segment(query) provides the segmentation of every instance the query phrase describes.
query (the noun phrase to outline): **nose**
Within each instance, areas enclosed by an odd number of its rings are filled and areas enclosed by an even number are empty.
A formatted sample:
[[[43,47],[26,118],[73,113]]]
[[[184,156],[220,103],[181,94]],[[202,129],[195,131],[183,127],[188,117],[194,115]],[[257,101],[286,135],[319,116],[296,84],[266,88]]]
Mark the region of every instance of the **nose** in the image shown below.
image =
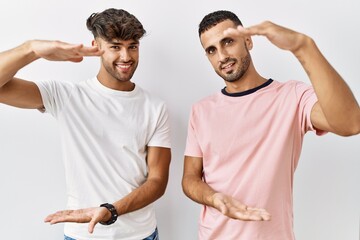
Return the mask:
[[[222,49],[218,49],[218,57],[219,63],[224,63],[228,61],[229,57],[229,55],[226,50]]]
[[[121,48],[120,55],[120,60],[124,62],[126,62],[130,61],[131,58],[129,53],[128,49],[124,48],[122,50]]]

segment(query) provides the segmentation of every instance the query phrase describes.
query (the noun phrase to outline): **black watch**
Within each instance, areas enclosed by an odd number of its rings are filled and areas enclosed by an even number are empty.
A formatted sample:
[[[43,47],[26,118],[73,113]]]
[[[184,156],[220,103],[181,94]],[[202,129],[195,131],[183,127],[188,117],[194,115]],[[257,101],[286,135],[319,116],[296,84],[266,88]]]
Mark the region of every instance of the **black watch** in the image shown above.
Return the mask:
[[[115,208],[112,204],[106,203],[102,204],[101,203],[100,207],[104,207],[108,209],[110,211],[111,215],[111,216],[110,220],[109,220],[105,222],[100,222],[100,224],[105,225],[110,225],[116,222],[118,215],[118,214]]]

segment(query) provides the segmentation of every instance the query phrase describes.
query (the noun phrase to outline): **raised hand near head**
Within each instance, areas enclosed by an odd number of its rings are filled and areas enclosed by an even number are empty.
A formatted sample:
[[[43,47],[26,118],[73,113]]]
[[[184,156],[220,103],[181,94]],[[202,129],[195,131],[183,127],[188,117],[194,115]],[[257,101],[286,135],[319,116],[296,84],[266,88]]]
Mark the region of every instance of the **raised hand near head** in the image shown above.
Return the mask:
[[[90,56],[101,56],[104,52],[96,46],[87,47],[82,44],[70,44],[65,42],[57,41],[33,40],[31,43],[32,48],[31,48],[37,57],[46,59],[52,61],[64,61],[81,62],[83,59],[83,57]]]
[[[240,25],[236,28],[230,28],[224,31],[224,35],[231,35],[241,37],[249,37],[257,35],[266,37],[270,42],[281,49],[290,51],[295,52],[301,48],[304,43],[309,37],[303,34],[281,26],[268,21],[263,22],[263,23],[246,28]]]

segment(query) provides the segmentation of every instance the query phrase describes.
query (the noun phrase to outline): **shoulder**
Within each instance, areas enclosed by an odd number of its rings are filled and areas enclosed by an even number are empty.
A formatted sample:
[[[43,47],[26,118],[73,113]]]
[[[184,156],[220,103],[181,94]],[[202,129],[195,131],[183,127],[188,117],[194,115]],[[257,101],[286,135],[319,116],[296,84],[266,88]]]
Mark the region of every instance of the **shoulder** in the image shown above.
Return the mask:
[[[74,89],[76,88],[77,84],[73,82],[67,81],[48,80],[47,81],[43,81],[35,82],[37,86],[38,86],[40,90],[45,90],[48,92],[70,92]]]
[[[208,96],[204,97],[201,99],[192,104],[192,108],[206,108],[213,104],[217,103],[219,100],[221,93],[222,92],[216,92],[218,93],[214,93]]]
[[[152,106],[156,108],[161,107],[166,107],[166,104],[164,100],[158,96],[148,91],[137,85],[136,84],[137,92],[137,96],[139,96],[144,102],[145,103]]]
[[[285,88],[307,88],[312,87],[311,85],[302,81],[296,80],[288,80],[288,81],[279,83],[279,86],[281,86]]]
[[[304,82],[296,80],[287,80],[289,81],[282,82],[274,81],[274,84],[273,89],[276,89],[277,92],[290,93],[294,93],[292,94],[298,95],[310,90],[311,92],[313,89],[313,88],[311,84]]]

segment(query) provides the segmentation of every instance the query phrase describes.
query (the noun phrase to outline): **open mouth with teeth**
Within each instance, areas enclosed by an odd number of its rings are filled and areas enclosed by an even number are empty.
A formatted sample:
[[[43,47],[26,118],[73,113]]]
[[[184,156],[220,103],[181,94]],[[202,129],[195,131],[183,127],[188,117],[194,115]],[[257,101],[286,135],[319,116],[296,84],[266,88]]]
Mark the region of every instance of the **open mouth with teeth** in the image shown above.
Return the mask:
[[[123,63],[119,64],[115,64],[116,68],[117,68],[124,72],[128,71],[131,67],[132,65],[132,63],[128,63],[124,64],[126,63]]]
[[[225,72],[226,73],[231,73],[233,70],[233,66],[234,66],[236,62],[234,61],[232,61],[225,64],[222,64],[220,67],[221,71]]]

